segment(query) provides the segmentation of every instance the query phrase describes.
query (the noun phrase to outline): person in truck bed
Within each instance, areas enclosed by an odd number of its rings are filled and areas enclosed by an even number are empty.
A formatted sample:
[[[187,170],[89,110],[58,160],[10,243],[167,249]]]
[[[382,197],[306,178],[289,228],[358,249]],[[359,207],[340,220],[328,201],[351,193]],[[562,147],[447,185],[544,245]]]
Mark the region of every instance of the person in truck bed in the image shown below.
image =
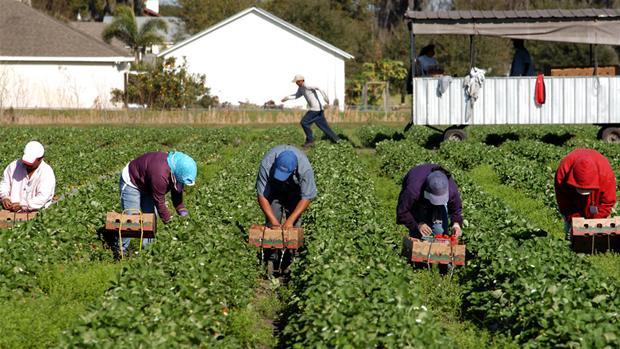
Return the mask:
[[[22,158],[11,162],[4,170],[2,179],[0,182],[0,198],[2,201],[2,208],[14,212],[33,212],[48,207],[52,202],[55,190],[56,181],[53,169],[43,160],[44,156],[44,148],[42,144],[36,141],[32,141],[26,144]]]

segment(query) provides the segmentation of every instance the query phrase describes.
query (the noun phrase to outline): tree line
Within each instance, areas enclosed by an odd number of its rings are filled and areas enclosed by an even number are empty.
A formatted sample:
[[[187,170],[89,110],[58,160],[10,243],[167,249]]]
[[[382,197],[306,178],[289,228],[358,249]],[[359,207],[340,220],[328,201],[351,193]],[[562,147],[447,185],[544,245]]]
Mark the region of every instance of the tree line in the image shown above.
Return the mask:
[[[347,74],[350,78],[362,73],[364,63],[377,63],[385,59],[408,62],[409,47],[408,32],[402,17],[409,6],[410,0],[177,0],[177,5],[161,5],[161,14],[178,16],[185,22],[188,36],[196,33],[250,6],[259,6],[312,34],[354,55],[356,60],[348,63]],[[455,10],[513,10],[558,8],[620,7],[620,0],[412,0],[412,6],[418,10],[427,10],[443,5]],[[128,5],[140,14],[143,5],[141,0],[31,0],[33,6],[56,16],[73,21],[80,12],[82,17],[100,21],[105,14],[112,14],[117,5]],[[589,45],[531,42],[527,45],[537,65],[572,66],[589,64]],[[461,37],[440,36],[432,37],[418,36],[418,49],[431,42],[437,45],[437,58],[451,74],[463,75],[469,65],[469,43]],[[489,75],[503,75],[508,71],[512,54],[510,40],[479,37],[476,41],[477,65],[489,69]],[[610,47],[598,47],[597,55],[601,65],[618,64],[618,49]]]
[[[363,84],[370,79],[384,79],[397,86],[391,90],[403,92],[404,83],[400,84],[398,80],[403,80],[403,70],[409,67],[409,44],[408,31],[403,17],[410,5],[415,10],[526,10],[556,8],[615,8],[620,6],[620,0],[296,0],[177,0],[175,5],[160,5],[161,14],[179,17],[185,24],[187,35],[192,35],[251,6],[258,6],[318,37],[354,55],[355,59],[347,63],[347,90],[349,97],[359,98]],[[139,14],[144,4],[139,0],[31,0],[33,6],[57,17],[74,20],[78,12],[82,18],[101,20],[104,15],[114,13],[114,9],[120,5],[127,5]],[[526,45],[532,56],[537,69],[554,66],[584,66],[590,64],[590,46],[586,45],[529,41]],[[467,73],[469,66],[469,40],[462,36],[419,36],[416,41],[417,50],[430,43],[436,44],[436,57],[447,74],[461,76]],[[489,76],[506,75],[509,70],[513,53],[510,40],[490,37],[479,37],[475,39],[476,66],[486,69]],[[598,45],[595,49],[599,65],[618,65],[619,48]]]

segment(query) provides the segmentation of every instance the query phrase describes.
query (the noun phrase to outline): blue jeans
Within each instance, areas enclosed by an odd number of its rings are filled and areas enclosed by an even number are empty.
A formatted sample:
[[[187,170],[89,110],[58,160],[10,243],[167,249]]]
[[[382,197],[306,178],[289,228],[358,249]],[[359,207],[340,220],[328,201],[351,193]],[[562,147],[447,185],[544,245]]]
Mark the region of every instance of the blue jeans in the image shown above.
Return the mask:
[[[119,185],[120,191],[121,209],[128,214],[138,214],[140,209],[144,213],[155,213],[155,208],[152,196],[139,191],[139,190],[128,185],[124,181],[121,176]],[[122,245],[123,251],[127,251],[130,243],[130,238],[123,238]],[[154,239],[148,238],[143,239],[142,248],[146,247]],[[119,244],[116,241],[116,246]]]
[[[285,213],[287,217],[292,214],[300,200],[290,200],[286,201],[286,200],[281,201],[280,199],[276,198],[266,198],[269,200],[271,208],[277,220],[283,224],[282,218]],[[302,219],[301,216],[294,222],[294,227],[300,227]],[[266,221],[266,226],[271,226],[270,222]]]
[[[301,125],[303,129],[306,136],[306,143],[310,143],[314,141],[313,133],[311,127],[312,123],[316,123],[317,127],[323,131],[327,137],[331,139],[334,142],[338,142],[339,138],[329,126],[326,119],[324,115],[324,111],[322,110],[320,111],[308,111],[304,116],[301,121]]]

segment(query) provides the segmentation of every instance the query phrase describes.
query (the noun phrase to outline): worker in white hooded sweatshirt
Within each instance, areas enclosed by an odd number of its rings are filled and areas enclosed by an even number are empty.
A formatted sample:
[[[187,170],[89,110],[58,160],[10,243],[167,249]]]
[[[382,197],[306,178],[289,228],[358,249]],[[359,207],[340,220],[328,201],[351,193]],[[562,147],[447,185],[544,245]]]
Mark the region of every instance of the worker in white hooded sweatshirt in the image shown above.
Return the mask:
[[[43,160],[44,154],[44,148],[42,144],[36,141],[31,141],[25,147],[22,158],[11,162],[4,170],[2,179],[0,182],[0,197],[3,209],[15,212],[33,212],[49,206],[52,202],[55,190],[56,181],[54,172],[50,166]]]

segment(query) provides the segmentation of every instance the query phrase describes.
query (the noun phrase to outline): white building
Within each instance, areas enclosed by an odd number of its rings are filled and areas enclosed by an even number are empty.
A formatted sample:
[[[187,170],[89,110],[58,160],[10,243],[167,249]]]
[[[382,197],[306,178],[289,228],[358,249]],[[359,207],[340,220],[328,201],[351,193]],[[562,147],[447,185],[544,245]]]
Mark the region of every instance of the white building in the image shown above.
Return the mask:
[[[342,110],[345,104],[345,60],[354,58],[350,54],[333,46],[262,9],[251,7],[181,42],[159,54],[160,57],[176,57],[178,62],[185,58],[191,73],[206,74],[206,84],[211,90],[211,94],[219,97],[220,102],[229,102],[234,105],[248,102],[254,104],[261,105],[270,100],[280,103],[280,98],[294,93],[298,87],[291,81],[295,74],[304,74],[307,84],[319,87],[327,93],[331,103],[337,102]],[[303,97],[295,101],[286,102],[285,107],[305,107],[306,103]]]
[[[11,108],[115,108],[123,105],[115,105],[110,101],[112,88],[124,90],[126,73],[133,58],[125,52],[103,43],[75,29],[20,2],[12,0],[0,0],[0,109]]]

